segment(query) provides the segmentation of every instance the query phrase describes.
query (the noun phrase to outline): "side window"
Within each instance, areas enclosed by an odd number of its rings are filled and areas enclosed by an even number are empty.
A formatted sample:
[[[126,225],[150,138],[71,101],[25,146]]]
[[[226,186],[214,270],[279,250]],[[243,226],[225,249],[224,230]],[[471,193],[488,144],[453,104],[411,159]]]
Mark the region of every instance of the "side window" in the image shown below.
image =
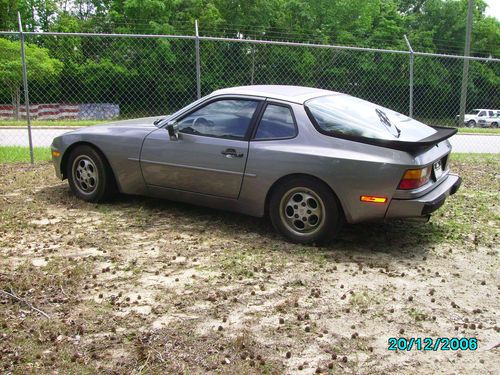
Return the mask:
[[[478,116],[481,117],[485,116],[486,112],[485,111],[481,111]]]
[[[285,106],[276,105],[272,104],[268,104],[258,126],[255,138],[257,140],[288,138],[296,136],[296,129],[293,116],[292,117],[291,109]]]
[[[182,119],[178,123],[178,131],[184,133],[205,136],[223,138],[240,140],[244,139],[246,133],[259,102],[254,100],[234,99],[227,99],[213,102],[195,111]]]
[[[494,116],[494,112],[492,111],[488,111],[488,115],[489,117],[493,117]]]

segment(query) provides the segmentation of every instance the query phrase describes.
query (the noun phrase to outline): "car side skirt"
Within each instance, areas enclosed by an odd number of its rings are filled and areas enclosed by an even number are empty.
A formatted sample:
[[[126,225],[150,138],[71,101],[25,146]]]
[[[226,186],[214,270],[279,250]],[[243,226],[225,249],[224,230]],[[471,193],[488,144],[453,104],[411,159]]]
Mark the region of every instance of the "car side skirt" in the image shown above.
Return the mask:
[[[257,217],[262,217],[264,212],[261,210],[252,209],[241,203],[243,202],[236,199],[226,198],[180,190],[152,185],[147,185],[147,195],[151,197],[164,199],[196,205],[207,207],[220,210],[235,212]]]

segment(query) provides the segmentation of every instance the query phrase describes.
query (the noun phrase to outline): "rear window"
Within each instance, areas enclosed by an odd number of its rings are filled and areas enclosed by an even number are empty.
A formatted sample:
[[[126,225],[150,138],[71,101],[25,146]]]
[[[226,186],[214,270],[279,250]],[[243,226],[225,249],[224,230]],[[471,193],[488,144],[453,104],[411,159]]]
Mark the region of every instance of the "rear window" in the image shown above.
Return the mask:
[[[433,128],[392,110],[361,99],[346,95],[332,95],[311,99],[304,104],[315,126],[323,133],[340,136],[358,137],[385,140],[416,141],[428,137],[436,132]]]

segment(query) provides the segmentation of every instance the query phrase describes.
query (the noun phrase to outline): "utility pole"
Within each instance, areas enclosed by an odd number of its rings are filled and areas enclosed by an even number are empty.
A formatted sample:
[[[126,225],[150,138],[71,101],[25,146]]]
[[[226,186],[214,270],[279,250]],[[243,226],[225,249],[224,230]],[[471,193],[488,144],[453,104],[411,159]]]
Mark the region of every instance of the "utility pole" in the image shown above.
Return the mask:
[[[472,16],[474,5],[474,0],[469,0],[468,4],[468,8],[466,30],[466,36],[464,52],[464,60],[462,81],[460,103],[459,122],[458,126],[463,126],[464,122],[465,109],[466,105],[467,93],[468,75],[469,65],[470,46],[471,40]]]

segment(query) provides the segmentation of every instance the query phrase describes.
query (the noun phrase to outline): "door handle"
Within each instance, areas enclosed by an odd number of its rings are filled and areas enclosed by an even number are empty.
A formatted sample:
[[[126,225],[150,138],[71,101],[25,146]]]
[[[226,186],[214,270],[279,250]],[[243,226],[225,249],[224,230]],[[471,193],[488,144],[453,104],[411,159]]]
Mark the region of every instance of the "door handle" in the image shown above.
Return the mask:
[[[243,153],[237,153],[235,149],[231,148],[229,148],[225,150],[220,153],[225,156],[227,158],[232,158],[236,157],[240,158],[243,157]]]

